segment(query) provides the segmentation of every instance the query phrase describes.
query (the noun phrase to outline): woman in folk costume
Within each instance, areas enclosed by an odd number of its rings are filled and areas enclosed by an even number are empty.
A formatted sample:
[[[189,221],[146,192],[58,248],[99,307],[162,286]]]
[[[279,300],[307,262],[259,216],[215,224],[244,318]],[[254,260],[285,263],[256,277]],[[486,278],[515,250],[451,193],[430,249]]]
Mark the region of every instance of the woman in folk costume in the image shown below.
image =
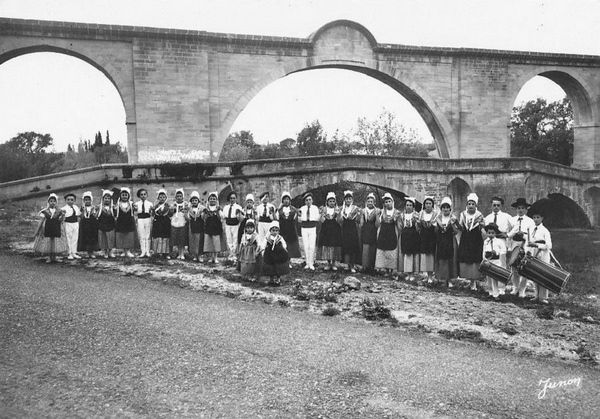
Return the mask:
[[[110,190],[102,190],[102,201],[97,210],[96,215],[98,223],[98,243],[100,250],[104,252],[104,259],[115,257],[114,253],[115,243],[115,220],[113,212],[114,205],[112,200],[113,192]]]
[[[435,270],[436,236],[436,221],[437,213],[434,207],[435,206],[433,197],[428,196],[423,199],[423,207],[419,215],[419,220],[417,226],[420,242],[420,272],[427,279],[428,283],[433,283],[432,275]]]
[[[130,249],[134,249],[135,235],[135,223],[133,205],[129,188],[121,187],[119,200],[115,206],[114,210],[115,222],[115,247],[123,250],[121,256],[130,258],[134,256]]]
[[[436,239],[436,251],[437,263],[436,276],[439,281],[443,281],[448,287],[452,287],[452,283],[450,282],[450,278],[454,278],[457,274],[456,269],[456,259],[455,255],[457,247],[455,236],[459,231],[458,220],[452,212],[452,200],[448,197],[444,197],[441,202],[440,208],[441,210],[435,221]]]
[[[276,285],[280,285],[280,276],[290,273],[289,264],[289,256],[285,239],[279,234],[280,230],[278,221],[273,221],[269,229],[269,234],[264,242],[263,259],[263,274],[270,277],[270,282]]]
[[[74,194],[70,193],[64,196],[66,203],[67,204],[60,209],[64,212],[64,224],[68,249],[68,255],[67,259],[72,260],[81,258],[77,253],[77,246],[79,235],[79,221],[80,211],[79,207],[75,205],[76,197]]]
[[[498,227],[495,223],[491,223],[485,226],[485,231],[487,236],[483,244],[482,257],[488,260],[493,264],[501,267],[506,268],[506,256],[507,250],[504,238],[496,237],[502,235]],[[499,295],[498,281],[499,280],[487,275],[487,280],[489,288],[487,293],[495,299],[498,299]]]
[[[551,259],[552,241],[550,232],[543,224],[543,213],[539,210],[534,210],[528,212],[533,220],[535,225],[533,229],[530,233],[530,239],[527,245],[527,251],[531,252],[532,256],[548,264],[552,264]],[[536,299],[543,304],[548,304],[548,289],[536,283]]]
[[[177,259],[184,260],[185,258],[184,254],[185,250],[185,247],[188,243],[188,229],[186,217],[186,214],[188,210],[188,203],[184,201],[184,190],[181,188],[176,190],[175,197],[175,202],[170,206],[171,228],[171,245],[172,247],[176,246],[178,251]]]
[[[151,215],[153,207],[153,203],[147,200],[148,194],[147,190],[142,188],[137,191],[137,196],[140,200],[134,204],[134,212],[137,218],[137,230],[141,253],[140,252],[140,257],[150,257],[151,239],[151,234],[152,220]]]
[[[281,204],[276,214],[276,218],[278,219],[280,227],[280,235],[284,238],[287,245],[287,250],[290,258],[300,258],[301,256],[298,237],[296,229],[298,221],[298,212],[296,208],[291,205],[291,196],[289,192],[283,192],[281,199]]]
[[[258,217],[257,231],[260,238],[260,240],[265,240],[267,235],[269,234],[269,228],[272,222],[275,218],[275,207],[270,202],[270,196],[269,192],[265,192],[260,195],[259,199],[262,203],[257,206],[256,210]]]
[[[479,266],[482,260],[483,239],[482,234],[483,214],[477,210],[478,196],[474,193],[467,195],[467,201],[466,210],[461,213],[459,219],[459,227],[461,231],[460,243],[458,249],[458,259],[460,276],[471,281],[471,290],[477,290],[477,282],[481,277]]]
[[[250,193],[246,195],[244,206],[241,213],[238,216],[240,220],[240,223],[238,231],[238,246],[244,233],[244,227],[246,222],[251,219],[257,223],[257,215],[256,211],[254,207],[254,195]],[[256,230],[256,224],[255,225],[255,232]]]
[[[400,223],[400,212],[394,206],[394,201],[390,193],[385,193],[383,197],[383,208],[376,222],[378,229],[377,235],[375,268],[385,270],[385,277],[389,277],[398,266],[398,246],[401,228]]]
[[[189,243],[188,247],[189,253],[193,260],[197,262],[202,254],[204,249],[204,221],[202,217],[205,207],[200,204],[200,196],[197,191],[193,191],[190,196],[190,206],[185,215],[188,222],[189,230]]]
[[[157,196],[158,201],[157,201],[153,208],[152,241],[152,247],[155,255],[161,255],[170,260],[169,254],[171,249],[170,244],[171,231],[170,208],[167,202],[167,193],[165,189],[159,189]]]
[[[308,191],[304,196],[304,201],[305,205],[300,208],[298,220],[301,227],[301,232],[304,251],[305,263],[304,269],[314,271],[315,253],[317,238],[317,227],[320,217],[319,208],[315,205],[313,205],[313,195]]]
[[[238,249],[238,264],[241,275],[246,279],[252,278],[257,272],[257,260],[259,252],[258,235],[255,229],[255,221],[250,218],[246,220],[243,234]]]
[[[328,263],[324,270],[337,270],[335,263],[340,260],[342,240],[342,234],[341,227],[338,222],[340,210],[337,206],[336,197],[334,192],[329,192],[326,197],[326,205],[320,209],[320,214],[321,228],[318,240],[322,259],[327,260]]]
[[[377,226],[376,224],[381,214],[381,210],[375,207],[375,196],[373,193],[369,193],[367,197],[365,206],[359,218],[360,235],[362,244],[362,263],[363,271],[368,272],[372,271],[375,267],[377,247]]]
[[[240,215],[244,209],[237,203],[237,194],[234,192],[230,192],[227,198],[228,204],[224,206],[222,213],[224,217],[224,233],[229,252],[228,259],[232,259],[235,260],[237,251],[240,222]]]
[[[361,247],[359,235],[359,229],[358,225],[361,217],[361,211],[357,206],[353,204],[353,192],[349,190],[344,192],[344,203],[338,217],[338,221],[341,225],[342,235],[342,240],[341,253],[343,258],[343,262],[347,264],[351,273],[356,273],[355,264],[361,263]]]
[[[204,210],[203,217],[205,224],[204,247],[204,252],[208,254],[210,260],[213,264],[217,262],[218,253],[224,250],[222,240],[223,228],[221,220],[222,218],[222,213],[218,201],[218,192],[211,192],[208,196],[208,205]]]
[[[98,250],[98,227],[97,210],[93,205],[93,197],[91,191],[85,191],[82,197],[83,204],[81,211],[79,230],[78,250],[87,252],[89,258],[95,258],[94,251]]]
[[[401,257],[399,261],[398,272],[403,271],[409,281],[415,281],[415,274],[419,272],[420,266],[420,257],[421,249],[420,236],[418,230],[418,226],[420,217],[419,213],[415,211],[415,206],[416,200],[412,197],[405,197],[405,210],[400,215],[401,234],[400,241],[400,251]]]
[[[56,194],[51,193],[48,198],[46,207],[39,212],[40,222],[35,236],[34,245],[34,252],[37,253],[47,255],[46,263],[56,262],[56,255],[62,253],[68,250],[64,229],[62,222],[64,217],[64,213],[61,209],[57,208],[57,202],[58,198]]]

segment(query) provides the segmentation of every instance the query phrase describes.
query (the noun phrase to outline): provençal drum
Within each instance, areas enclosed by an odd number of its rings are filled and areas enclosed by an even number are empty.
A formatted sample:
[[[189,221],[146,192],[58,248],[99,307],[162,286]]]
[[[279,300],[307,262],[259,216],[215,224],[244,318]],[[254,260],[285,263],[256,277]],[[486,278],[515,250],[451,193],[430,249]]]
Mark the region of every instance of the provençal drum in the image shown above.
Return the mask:
[[[481,263],[479,269],[482,273],[492,278],[505,283],[509,281],[511,274],[510,270],[494,264],[489,261],[484,259]]]
[[[509,265],[515,267],[520,275],[530,280],[554,293],[559,294],[566,286],[571,276],[570,273],[558,267],[535,258],[528,253],[526,254],[521,247],[516,247],[512,252],[509,258]]]

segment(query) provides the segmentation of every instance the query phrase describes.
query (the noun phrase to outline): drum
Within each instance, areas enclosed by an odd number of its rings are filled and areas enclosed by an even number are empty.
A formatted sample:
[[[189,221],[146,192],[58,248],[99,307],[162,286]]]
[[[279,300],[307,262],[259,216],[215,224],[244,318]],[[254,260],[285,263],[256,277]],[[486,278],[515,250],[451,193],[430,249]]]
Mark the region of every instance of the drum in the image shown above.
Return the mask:
[[[520,246],[514,248],[511,252],[509,257],[508,258],[508,266],[511,266],[516,268],[520,263],[525,254],[524,249]]]
[[[488,276],[501,282],[506,283],[509,281],[511,275],[511,271],[507,269],[492,263],[488,260],[483,260],[480,265],[479,271]]]
[[[559,294],[566,287],[567,283],[571,276],[570,273],[560,268],[537,259],[528,254],[523,256],[517,268],[519,274],[554,293]]]

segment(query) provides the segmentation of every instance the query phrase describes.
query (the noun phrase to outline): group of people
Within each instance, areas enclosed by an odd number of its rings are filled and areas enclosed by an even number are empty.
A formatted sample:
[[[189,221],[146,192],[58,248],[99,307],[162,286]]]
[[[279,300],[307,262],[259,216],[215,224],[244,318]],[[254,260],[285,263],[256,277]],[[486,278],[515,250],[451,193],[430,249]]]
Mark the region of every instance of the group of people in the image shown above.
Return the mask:
[[[192,260],[216,263],[219,252],[227,252],[244,276],[267,275],[276,282],[289,271],[291,258],[304,258],[304,269],[315,271],[315,258],[326,261],[324,270],[337,271],[343,262],[349,272],[356,272],[359,266],[366,272],[378,270],[388,277],[405,277],[409,282],[421,277],[429,282],[437,281],[452,287],[452,278],[465,278],[471,281],[471,289],[476,290],[481,279],[480,264],[485,259],[496,265],[507,268],[507,253],[518,246],[549,264],[552,245],[549,231],[542,225],[543,215],[537,211],[526,215],[531,205],[522,197],[512,204],[517,213],[514,217],[502,211],[503,199],[498,197],[491,198],[492,212],[485,217],[477,208],[479,200],[475,193],[468,194],[466,209],[457,215],[453,213],[452,200],[445,196],[437,207],[434,197],[424,197],[420,212],[414,197],[404,197],[404,209],[398,209],[391,194],[386,192],[382,198],[383,208],[376,207],[376,195],[368,194],[364,207],[355,206],[353,191],[344,191],[342,204],[338,205],[336,194],[329,191],[322,207],[315,205],[311,192],[303,196],[304,205],[298,209],[291,205],[292,196],[284,191],[277,207],[273,205],[269,192],[261,194],[257,205],[252,194],[248,194],[240,206],[236,192],[229,193],[226,206],[220,207],[217,192],[208,193],[206,205],[200,203],[200,195],[195,190],[186,201],[183,188],[175,191],[174,201],[169,202],[165,189],[158,190],[156,203],[151,202],[145,189],[137,190],[138,201],[132,202],[130,189],[123,187],[115,200],[112,191],[103,189],[100,205],[94,205],[91,191],[83,193],[81,209],[75,203],[75,194],[64,195],[66,205],[59,209],[57,194],[48,196],[48,205],[40,213],[41,221],[34,245],[34,251],[48,254],[47,262],[52,262],[59,253],[66,252],[68,259],[82,258],[77,252],[85,252],[91,259],[99,249],[105,258],[115,257],[117,248],[123,257],[132,257],[137,232],[141,257],[149,257],[152,253],[158,257],[185,259],[187,254]],[[524,297],[527,281],[514,268],[511,275],[512,293]],[[507,290],[495,278],[487,277],[488,292],[494,299]],[[537,298],[546,302],[549,292],[538,285]],[[303,255],[300,250],[298,232],[302,238]]]

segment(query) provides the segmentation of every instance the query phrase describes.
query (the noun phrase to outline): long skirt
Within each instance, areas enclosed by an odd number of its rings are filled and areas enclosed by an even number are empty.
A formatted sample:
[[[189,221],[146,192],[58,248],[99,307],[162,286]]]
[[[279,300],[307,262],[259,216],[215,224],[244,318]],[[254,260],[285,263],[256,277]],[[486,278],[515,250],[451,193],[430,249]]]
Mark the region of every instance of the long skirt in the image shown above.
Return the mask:
[[[436,277],[440,280],[447,281],[455,276],[454,270],[454,264],[452,259],[445,259],[443,260],[438,260],[438,264],[436,272]]]
[[[204,253],[216,253],[220,252],[224,250],[222,246],[221,235],[210,235],[206,233],[204,235]]]
[[[398,253],[397,249],[391,250],[387,250],[377,249],[376,252],[375,264],[375,268],[380,269],[391,269],[395,270],[397,268],[398,260]]]
[[[460,262],[459,266],[460,276],[467,279],[474,280],[481,280],[482,276],[481,272],[479,270],[479,263],[470,263]]]
[[[415,273],[419,271],[420,265],[420,254],[403,254],[403,263],[402,267],[404,273]]]
[[[203,252],[204,246],[204,233],[195,233],[189,232],[189,252],[191,256],[196,258],[200,256]]]
[[[297,223],[295,219],[280,219],[280,231],[281,236],[285,239],[287,246],[287,250],[290,258],[301,258],[301,254],[299,244],[298,236],[296,230],[296,225]]]
[[[169,238],[159,237],[154,237],[152,240],[152,247],[155,254],[166,254],[170,253],[170,240]]]
[[[68,248],[66,237],[64,230],[64,225],[59,226],[62,230],[60,237],[48,237],[44,236],[44,230],[43,226],[38,230],[38,234],[35,236],[33,249],[34,253],[46,255],[50,255],[62,253],[66,252]],[[52,253],[52,245],[54,245],[54,250]]]
[[[93,217],[88,218],[82,218],[80,222],[79,234],[78,243],[78,250],[82,251],[86,251],[90,252],[98,250],[98,233],[97,220]]]
[[[289,263],[289,256],[286,251],[286,250],[278,246],[277,246],[274,251],[268,247],[265,251],[263,259],[262,274],[268,276],[279,276],[287,274],[290,272]]]
[[[362,254],[362,265],[365,270],[371,270],[375,267],[376,255],[377,249],[375,244],[363,244],[362,249],[363,247]]]
[[[341,227],[342,233],[342,249],[341,253],[344,258],[349,256],[349,263],[355,264],[361,262],[361,246],[358,233],[358,227],[355,221],[351,220],[344,220]]]
[[[171,227],[171,245],[181,247],[179,246],[184,246],[188,245],[188,226],[187,225],[180,227]]]
[[[435,258],[434,254],[428,254],[430,253],[425,254],[424,253],[420,254],[420,266],[419,270],[422,272],[431,272],[435,270]]]
[[[115,230],[106,231],[98,230],[98,245],[101,250],[109,250],[115,248]]]
[[[132,230],[132,232],[117,232],[115,235],[115,247],[119,249],[130,249],[134,248],[135,244],[135,234]]]
[[[254,275],[257,271],[257,246],[256,244],[252,246],[240,246],[238,257],[241,275],[245,276]]]

